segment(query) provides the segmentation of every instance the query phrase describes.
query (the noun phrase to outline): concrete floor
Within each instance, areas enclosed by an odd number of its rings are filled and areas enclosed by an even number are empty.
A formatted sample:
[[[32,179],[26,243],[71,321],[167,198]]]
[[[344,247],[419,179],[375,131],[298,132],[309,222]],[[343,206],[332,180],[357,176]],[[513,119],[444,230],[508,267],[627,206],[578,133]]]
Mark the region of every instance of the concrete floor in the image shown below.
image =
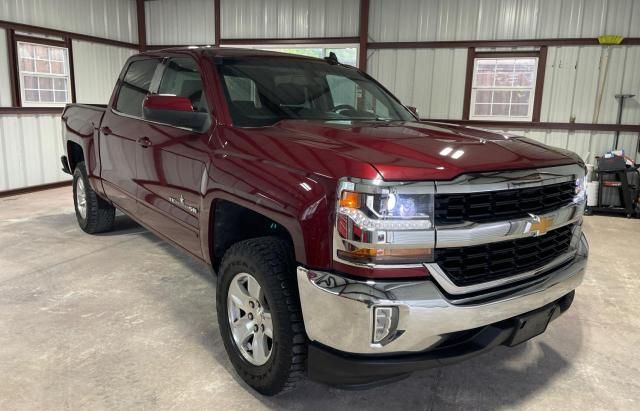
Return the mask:
[[[215,314],[215,280],[204,266],[156,238],[124,216],[117,217],[118,230],[98,237],[82,233],[75,222],[70,187],[0,199],[0,409],[263,409],[484,409],[507,408],[540,409],[640,409],[640,267],[639,263],[640,221],[621,218],[586,217],[585,228],[592,248],[587,277],[568,313],[552,324],[547,333],[517,348],[500,347],[485,355],[454,366],[421,372],[403,381],[366,391],[344,391],[305,381],[293,392],[274,398],[262,398],[236,377],[220,341]]]

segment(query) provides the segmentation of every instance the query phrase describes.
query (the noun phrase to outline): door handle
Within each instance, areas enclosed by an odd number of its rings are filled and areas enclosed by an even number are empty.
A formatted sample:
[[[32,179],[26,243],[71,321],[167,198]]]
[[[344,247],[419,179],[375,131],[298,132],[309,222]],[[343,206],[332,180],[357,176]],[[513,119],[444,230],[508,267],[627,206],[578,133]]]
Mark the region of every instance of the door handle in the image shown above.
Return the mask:
[[[152,144],[151,140],[147,137],[141,137],[137,139],[137,143],[143,147],[143,148],[147,148],[151,146]]]
[[[111,129],[107,126],[105,126],[101,128],[101,132],[105,135],[110,135],[112,133]]]

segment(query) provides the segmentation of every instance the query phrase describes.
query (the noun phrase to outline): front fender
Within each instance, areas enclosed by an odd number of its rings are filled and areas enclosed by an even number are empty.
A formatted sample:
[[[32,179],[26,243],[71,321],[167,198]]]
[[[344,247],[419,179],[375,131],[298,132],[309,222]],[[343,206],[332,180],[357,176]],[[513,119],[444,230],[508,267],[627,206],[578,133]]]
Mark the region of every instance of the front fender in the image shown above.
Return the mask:
[[[216,200],[224,200],[232,202],[267,217],[286,229],[290,235],[293,242],[296,259],[299,263],[314,267],[329,267],[331,259],[332,239],[331,233],[332,221],[332,201],[327,200],[334,197],[336,186],[335,180],[329,178],[276,166],[263,161],[226,155],[215,158],[207,172],[201,215],[201,233],[203,253],[211,263],[208,248],[211,238],[212,207]]]

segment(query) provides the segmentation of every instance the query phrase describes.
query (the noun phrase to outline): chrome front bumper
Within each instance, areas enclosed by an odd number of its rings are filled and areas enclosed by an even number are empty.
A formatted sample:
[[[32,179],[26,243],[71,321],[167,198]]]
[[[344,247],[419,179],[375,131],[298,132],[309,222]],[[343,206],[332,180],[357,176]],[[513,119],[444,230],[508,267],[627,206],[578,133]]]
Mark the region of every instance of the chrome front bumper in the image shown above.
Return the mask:
[[[434,282],[435,278],[418,281],[357,281],[334,274],[298,267],[297,277],[306,332],[310,340],[343,352],[361,354],[379,354],[404,353],[424,351],[436,345],[450,334],[491,324],[534,310],[556,300],[574,290],[582,282],[588,255],[588,245],[582,234],[575,257],[571,261],[548,273],[542,278],[515,289],[504,296],[497,297],[488,302],[475,303],[468,299],[462,304],[459,300],[453,301],[445,296]],[[395,338],[383,344],[372,344],[373,326],[373,310],[375,306],[398,306],[399,318]]]

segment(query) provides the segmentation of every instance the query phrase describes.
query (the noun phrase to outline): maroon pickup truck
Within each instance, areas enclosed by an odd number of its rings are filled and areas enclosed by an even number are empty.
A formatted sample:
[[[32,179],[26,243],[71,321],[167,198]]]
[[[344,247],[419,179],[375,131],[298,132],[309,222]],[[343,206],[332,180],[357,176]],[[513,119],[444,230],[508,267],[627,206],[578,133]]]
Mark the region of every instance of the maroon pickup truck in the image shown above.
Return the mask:
[[[89,234],[111,230],[117,208],[156,234],[209,265],[217,275],[217,316],[224,346],[238,374],[256,390],[268,396],[292,387],[301,376],[338,386],[365,386],[396,380],[416,371],[465,359],[499,345],[513,346],[544,332],[548,324],[569,308],[586,269],[588,246],[581,228],[585,201],[584,164],[574,153],[545,146],[530,139],[442,123],[424,122],[375,80],[353,67],[340,64],[334,57],[319,59],[261,51],[199,47],[148,52],[130,58],[119,77],[108,106],[73,104],[64,109],[64,170],[72,174],[76,216],[80,227]]]

